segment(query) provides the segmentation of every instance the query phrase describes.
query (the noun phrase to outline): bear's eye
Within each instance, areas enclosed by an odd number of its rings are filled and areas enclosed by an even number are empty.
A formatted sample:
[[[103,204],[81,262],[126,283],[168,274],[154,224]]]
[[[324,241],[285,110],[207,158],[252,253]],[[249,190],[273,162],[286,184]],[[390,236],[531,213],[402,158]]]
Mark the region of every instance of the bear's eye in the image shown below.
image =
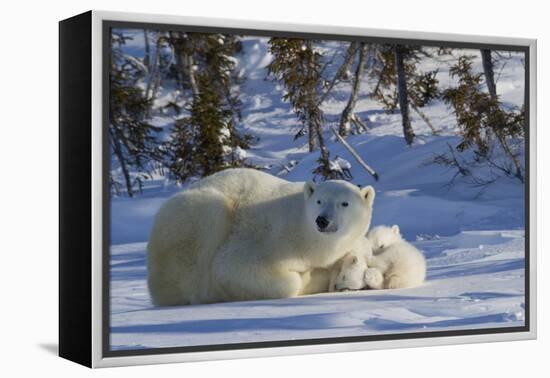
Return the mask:
[[[347,202],[343,202],[341,205],[344,207],[348,207],[349,205],[349,203]]]
[[[319,204],[320,206],[321,202],[320,200],[319,200],[317,200],[317,204]]]

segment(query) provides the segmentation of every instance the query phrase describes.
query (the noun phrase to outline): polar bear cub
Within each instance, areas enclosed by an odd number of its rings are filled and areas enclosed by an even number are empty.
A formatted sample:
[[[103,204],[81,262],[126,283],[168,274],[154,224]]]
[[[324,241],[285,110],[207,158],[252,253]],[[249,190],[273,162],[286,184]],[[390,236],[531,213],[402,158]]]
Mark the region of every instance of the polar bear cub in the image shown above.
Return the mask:
[[[355,243],[354,248],[343,257],[332,269],[330,278],[329,291],[358,290],[362,289],[366,287],[373,288],[382,288],[384,279],[382,274],[378,269],[369,268],[367,264],[368,259],[373,258],[373,245],[371,241],[364,236]]]
[[[386,226],[379,226],[375,227],[368,232],[367,237],[372,244],[373,255],[366,260],[369,267],[377,269],[383,274],[384,278],[383,287],[391,289],[416,287],[420,285],[424,282],[426,275],[426,263],[423,254],[411,244],[402,238],[399,227],[396,224],[390,227]]]

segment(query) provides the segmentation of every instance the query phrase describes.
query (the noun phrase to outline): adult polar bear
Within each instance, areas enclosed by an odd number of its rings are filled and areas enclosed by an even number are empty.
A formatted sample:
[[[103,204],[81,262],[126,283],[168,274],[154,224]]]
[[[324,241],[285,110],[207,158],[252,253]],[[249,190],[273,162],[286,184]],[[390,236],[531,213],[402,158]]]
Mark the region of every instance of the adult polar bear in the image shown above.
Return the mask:
[[[311,282],[313,270],[330,266],[352,248],[357,239],[364,236],[370,225],[375,190],[370,186],[360,189],[344,181],[327,181],[317,185],[313,183],[292,183],[253,169],[228,169],[205,178],[169,199],[160,209],[155,219],[148,246],[148,283],[153,302],[157,305],[179,305],[228,301],[291,297],[317,290],[319,285]],[[323,280],[325,275],[317,274]]]

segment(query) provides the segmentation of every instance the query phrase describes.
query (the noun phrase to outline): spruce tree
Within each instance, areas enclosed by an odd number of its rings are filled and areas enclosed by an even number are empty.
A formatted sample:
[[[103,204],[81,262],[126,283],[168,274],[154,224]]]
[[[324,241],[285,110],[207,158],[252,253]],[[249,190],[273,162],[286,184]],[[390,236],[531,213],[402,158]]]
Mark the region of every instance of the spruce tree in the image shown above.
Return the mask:
[[[192,38],[190,34],[182,32],[172,31],[174,32],[170,32],[170,40],[175,52],[175,65],[174,69],[177,82],[180,90],[185,91],[190,89],[193,97],[198,96],[198,90],[196,82],[196,67],[194,59],[194,51],[196,38]]]
[[[236,129],[236,123],[241,120],[240,102],[234,89],[239,83],[235,72],[236,62],[234,55],[238,53],[239,45],[236,37],[222,34],[187,33],[174,32],[169,34],[175,53],[175,69],[178,74],[177,79],[182,91],[189,93],[186,109],[189,115],[176,122],[168,148],[168,166],[173,177],[182,182],[193,176],[205,176],[225,168],[246,165],[236,152],[240,148],[247,148],[250,140],[247,135],[240,135]]]
[[[409,117],[409,97],[407,85],[407,80],[405,74],[405,63],[404,65],[405,56],[408,52],[408,50],[402,46],[398,45],[395,49],[395,62],[397,78],[397,90],[399,103],[399,107],[401,114],[404,137],[408,145],[411,145],[415,136]]]
[[[315,172],[326,178],[332,178],[335,174],[330,168],[329,153],[324,140],[322,125],[324,121],[323,113],[320,107],[320,103],[322,83],[321,70],[321,54],[313,49],[313,42],[310,40],[290,38],[270,38],[269,43],[269,51],[274,57],[268,68],[268,73],[283,83],[287,92],[282,98],[286,101],[290,102],[295,112],[302,124],[302,130],[307,130],[309,151],[313,151],[318,147],[320,151],[319,165]],[[303,133],[299,131],[296,137],[300,137]]]
[[[510,141],[514,139],[523,139],[525,121],[524,108],[504,110],[501,105],[498,97],[482,90],[483,73],[474,73],[473,68],[472,57],[466,56],[461,56],[458,61],[450,70],[450,74],[458,79],[458,85],[444,91],[443,96],[444,101],[451,105],[461,131],[462,141],[455,147],[459,152],[473,148],[478,160],[485,160],[490,164],[495,165],[490,156],[491,148],[495,140],[511,163],[512,168],[501,167],[506,173],[514,176],[523,182],[523,169],[518,157],[518,153],[514,151]]]
[[[112,152],[120,166],[127,194],[131,197],[135,194],[134,186],[141,190],[144,179],[148,178],[155,162],[161,160],[162,156],[156,133],[160,130],[149,123],[148,118],[150,103],[137,81],[141,75],[134,59],[123,54],[121,48],[128,38],[121,34],[113,33],[111,41],[111,55],[109,79],[110,90],[109,103],[109,140]],[[114,190],[118,191],[120,184],[111,173],[110,181]]]
[[[494,98],[498,97],[497,96],[496,85],[494,75],[494,63],[492,58],[492,54],[491,50],[487,49],[481,49],[480,51],[482,60],[482,64],[484,72],[485,80],[489,94]]]
[[[151,103],[153,105],[158,93],[161,83],[167,78],[173,55],[173,53],[166,33],[157,31],[155,34],[156,41],[155,48],[155,53],[154,57],[147,67],[149,67],[147,80],[146,83],[145,96]],[[146,52],[144,63],[145,63],[151,59]],[[147,50],[147,45],[144,46]]]
[[[216,90],[211,76],[204,73],[197,76],[197,87],[199,91],[189,110],[190,115],[177,122],[172,134],[170,149],[172,153],[169,160],[173,163],[168,167],[177,179],[183,181],[192,176],[206,176],[232,165],[225,158],[226,152],[224,148],[226,144],[224,130],[232,129],[231,111],[224,106],[220,93]]]
[[[367,58],[368,46],[366,43],[362,42],[359,48],[359,58],[353,80],[353,83],[350,96],[347,104],[343,111],[340,121],[339,128],[339,134],[343,136],[347,135],[350,131],[350,124],[354,116],[354,111],[357,101],[359,93],[360,87],[362,81],[366,63]]]
[[[403,132],[407,144],[411,144],[414,139],[414,131],[411,124],[409,107],[417,113],[436,135],[437,132],[427,117],[420,109],[441,95],[438,88],[437,71],[420,72],[417,68],[422,56],[427,57],[431,55],[419,46],[391,45],[382,45],[377,48],[376,64],[369,75],[378,81],[372,93],[372,97],[383,104],[386,110],[392,112],[399,108],[402,118]]]

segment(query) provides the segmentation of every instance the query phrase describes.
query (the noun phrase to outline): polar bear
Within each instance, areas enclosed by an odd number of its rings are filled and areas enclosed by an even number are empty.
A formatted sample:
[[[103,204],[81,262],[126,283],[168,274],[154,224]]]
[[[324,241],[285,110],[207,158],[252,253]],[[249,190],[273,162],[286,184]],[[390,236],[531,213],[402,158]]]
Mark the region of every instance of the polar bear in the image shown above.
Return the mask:
[[[155,218],[148,244],[148,286],[154,305],[177,305],[291,297],[307,293],[306,289],[311,279],[311,270],[327,268],[350,251],[356,240],[366,234],[370,224],[375,193],[371,185],[361,189],[345,181],[333,180],[316,185],[311,182],[290,182],[256,170],[239,168],[225,170],[204,178],[171,198],[161,207]]]
[[[372,268],[378,269],[384,275],[384,280],[383,287],[391,289],[402,288],[409,288],[419,286],[424,282],[426,275],[426,263],[423,254],[411,244],[403,239],[398,225],[389,226],[377,226],[368,232],[367,237],[372,243],[374,253],[373,256],[367,259],[367,264]]]
[[[369,268],[367,261],[373,256],[373,245],[371,241],[365,237],[361,237],[355,244],[354,248],[333,266],[330,275],[329,292],[348,290],[360,290],[366,288],[381,288],[383,285],[383,274],[376,268]]]

